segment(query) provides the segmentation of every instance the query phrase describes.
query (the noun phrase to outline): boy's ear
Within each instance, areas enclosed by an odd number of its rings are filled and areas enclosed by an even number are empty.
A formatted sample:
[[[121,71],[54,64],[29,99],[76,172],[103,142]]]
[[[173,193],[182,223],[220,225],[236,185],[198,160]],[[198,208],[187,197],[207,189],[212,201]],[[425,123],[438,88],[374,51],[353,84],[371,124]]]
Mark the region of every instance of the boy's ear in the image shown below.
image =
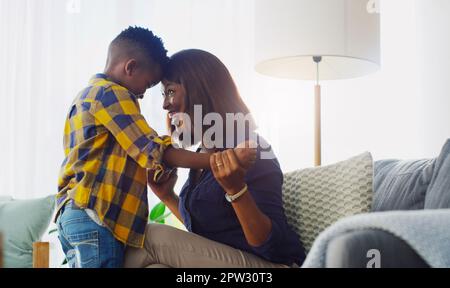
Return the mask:
[[[124,71],[127,76],[131,76],[135,73],[137,66],[137,61],[134,59],[129,59],[125,64]]]

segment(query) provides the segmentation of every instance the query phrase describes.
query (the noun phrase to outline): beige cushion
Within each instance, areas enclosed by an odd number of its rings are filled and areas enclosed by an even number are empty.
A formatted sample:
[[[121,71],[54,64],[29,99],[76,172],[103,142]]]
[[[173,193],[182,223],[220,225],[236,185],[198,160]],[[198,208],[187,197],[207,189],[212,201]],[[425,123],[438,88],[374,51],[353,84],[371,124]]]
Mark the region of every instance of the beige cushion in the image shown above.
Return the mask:
[[[283,199],[286,215],[289,223],[300,237],[306,251],[309,251],[312,244],[320,232],[338,220],[344,217],[360,213],[369,212],[371,207],[373,190],[373,161],[370,153],[366,152],[362,154],[341,162],[330,165],[299,170],[285,174],[283,189]]]

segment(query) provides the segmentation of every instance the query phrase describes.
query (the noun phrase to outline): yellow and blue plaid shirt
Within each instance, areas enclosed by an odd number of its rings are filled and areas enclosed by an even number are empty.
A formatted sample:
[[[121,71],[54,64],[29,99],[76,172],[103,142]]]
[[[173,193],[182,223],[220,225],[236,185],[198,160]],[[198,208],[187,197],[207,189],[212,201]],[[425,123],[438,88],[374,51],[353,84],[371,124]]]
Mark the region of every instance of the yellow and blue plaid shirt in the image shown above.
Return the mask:
[[[91,80],[89,86],[80,92],[73,103],[65,123],[64,138],[65,159],[62,165],[58,183],[57,206],[58,212],[68,200],[72,199],[78,207],[95,210],[103,224],[112,232],[116,239],[130,246],[139,247],[143,246],[145,228],[147,223],[148,210],[146,169],[154,169],[157,178],[165,169],[161,161],[164,150],[171,144],[170,136],[158,137],[157,133],[149,126],[140,111],[139,105],[135,96],[125,88],[111,81],[103,74],[97,74]]]

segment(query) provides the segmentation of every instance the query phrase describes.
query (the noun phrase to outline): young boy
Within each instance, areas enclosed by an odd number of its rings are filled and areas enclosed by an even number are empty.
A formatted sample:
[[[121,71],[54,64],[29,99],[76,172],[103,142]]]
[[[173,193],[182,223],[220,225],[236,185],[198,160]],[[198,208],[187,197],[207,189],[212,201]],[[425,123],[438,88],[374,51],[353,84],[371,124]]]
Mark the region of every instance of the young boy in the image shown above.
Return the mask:
[[[70,267],[122,267],[125,246],[142,247],[148,214],[147,189],[147,169],[152,169],[154,181],[160,181],[170,171],[170,167],[179,167],[201,169],[210,167],[209,154],[195,153],[171,147],[170,136],[159,137],[142,116],[137,99],[142,98],[146,90],[160,82],[163,70],[168,60],[162,41],[149,30],[137,27],[129,27],[117,36],[110,44],[106,66],[104,73],[95,75],[91,80],[88,87],[81,91],[72,104],[65,124],[64,137],[65,159],[61,168],[57,198],[57,221],[59,238]],[[246,165],[254,158],[253,149],[240,149],[235,151],[241,164]]]

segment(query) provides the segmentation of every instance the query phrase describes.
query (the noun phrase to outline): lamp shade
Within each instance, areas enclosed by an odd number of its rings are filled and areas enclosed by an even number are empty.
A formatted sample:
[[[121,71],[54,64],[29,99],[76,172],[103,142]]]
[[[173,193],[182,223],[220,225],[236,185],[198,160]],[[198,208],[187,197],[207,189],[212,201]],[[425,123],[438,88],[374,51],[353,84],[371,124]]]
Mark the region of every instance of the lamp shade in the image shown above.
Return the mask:
[[[369,8],[370,0],[256,0],[255,5],[255,41],[256,71],[265,75],[282,78],[312,80],[317,78],[316,63],[312,61],[312,56],[322,56],[319,72],[320,79],[325,80],[353,78],[369,74],[379,69],[380,61],[380,33],[379,14],[372,12]]]

